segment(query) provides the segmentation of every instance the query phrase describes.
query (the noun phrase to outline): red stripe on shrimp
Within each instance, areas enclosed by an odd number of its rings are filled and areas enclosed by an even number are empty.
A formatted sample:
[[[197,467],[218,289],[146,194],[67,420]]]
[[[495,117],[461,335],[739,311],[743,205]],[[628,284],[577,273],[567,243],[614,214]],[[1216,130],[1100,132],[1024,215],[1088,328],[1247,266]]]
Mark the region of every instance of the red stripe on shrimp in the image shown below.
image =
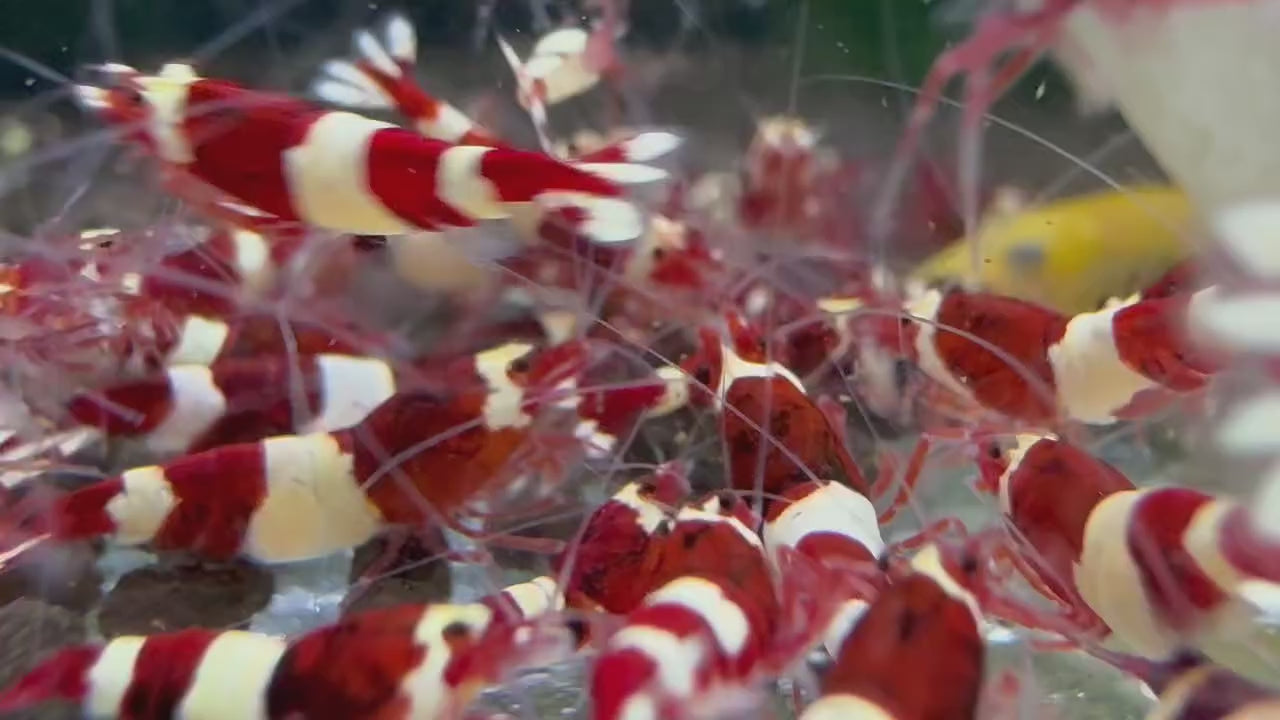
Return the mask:
[[[139,437],[153,453],[168,454],[199,451],[237,442],[248,442],[275,435],[335,430],[354,425],[395,392],[396,380],[392,368],[381,360],[341,355],[309,355],[292,359],[285,357],[232,358],[214,361],[210,366],[184,365],[169,368],[157,376],[131,381],[74,397],[67,408],[78,422],[102,428],[113,437]]]
[[[877,720],[967,720],[975,716],[982,686],[985,649],[974,615],[966,604],[957,600],[932,578],[922,574],[912,574],[884,589],[838,651],[834,664],[822,682],[823,696],[801,714],[801,720],[828,720],[854,716]]]
[[[229,559],[240,554],[270,563],[322,556],[367,540],[382,528],[382,518],[365,497],[351,468],[350,439],[341,434],[320,434],[305,436],[285,436],[247,444],[235,445],[185,457],[163,466],[148,466],[127,471],[118,478],[98,483],[57,498],[45,522],[56,539],[73,539],[105,535],[125,545],[146,544],[161,550],[186,550],[211,559]]]
[[[714,685],[745,678],[763,653],[768,637],[768,626],[761,626],[761,615],[747,612],[751,596],[715,580],[699,577],[680,577],[654,591],[641,607],[629,616],[624,627],[609,639],[605,650],[593,667],[590,690],[595,718],[616,719],[678,717],[680,710]]]
[[[85,716],[138,718],[209,717],[265,718],[262,696],[270,676],[270,671],[284,649],[283,640],[245,632],[192,629],[147,637],[122,636],[100,646],[82,646],[61,651],[0,694],[0,707],[22,709],[53,698],[79,701]]]

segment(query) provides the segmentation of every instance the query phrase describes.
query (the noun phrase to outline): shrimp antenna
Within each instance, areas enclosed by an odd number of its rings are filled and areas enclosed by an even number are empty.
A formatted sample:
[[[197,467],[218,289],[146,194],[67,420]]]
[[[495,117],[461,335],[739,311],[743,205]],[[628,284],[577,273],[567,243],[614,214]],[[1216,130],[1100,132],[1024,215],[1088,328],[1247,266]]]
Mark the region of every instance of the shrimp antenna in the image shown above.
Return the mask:
[[[793,59],[787,111],[789,115],[795,115],[797,109],[801,75],[807,38],[810,10],[810,0],[801,0],[794,44],[794,55]]]
[[[223,51],[234,45],[259,27],[284,14],[300,4],[303,0],[279,0],[262,5],[243,20],[235,24],[191,54],[191,64],[198,65],[215,57]]]
[[[10,49],[4,46],[0,46],[0,57],[22,68],[60,85],[67,86],[73,84],[71,78],[46,65],[23,54]]]

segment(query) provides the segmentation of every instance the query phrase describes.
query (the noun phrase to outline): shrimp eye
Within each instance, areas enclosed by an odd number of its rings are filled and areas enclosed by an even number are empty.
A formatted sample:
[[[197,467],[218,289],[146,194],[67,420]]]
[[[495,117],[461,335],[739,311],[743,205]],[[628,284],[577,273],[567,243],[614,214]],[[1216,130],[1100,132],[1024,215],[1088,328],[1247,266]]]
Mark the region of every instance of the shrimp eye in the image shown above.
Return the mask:
[[[658,261],[662,261],[665,257],[667,252],[665,248],[658,248],[653,251],[652,256],[654,260]]]
[[[987,456],[994,460],[1000,460],[1003,456],[1003,452],[1000,446],[995,443],[991,443],[987,449]]]
[[[509,372],[521,373],[525,373],[529,371],[530,367],[530,362],[529,357],[525,355],[511,361],[508,366]]]
[[[575,644],[581,644],[587,639],[589,632],[589,628],[586,622],[580,619],[569,619],[565,625],[566,629],[570,632],[574,639]]]
[[[145,105],[145,100],[140,89],[130,84],[125,84],[115,89],[119,98],[123,104],[131,108],[137,108]]]
[[[700,367],[695,371],[694,376],[695,380],[702,385],[708,385],[711,381],[711,371],[709,367],[704,365]]]
[[[386,236],[378,235],[356,235],[353,239],[353,245],[356,250],[361,251],[371,251],[383,248],[387,245],[387,240]]]
[[[460,622],[453,622],[442,629],[441,634],[442,638],[446,640],[454,640],[459,641],[464,639],[470,635],[471,629],[466,623]]]
[[[979,566],[977,558],[971,553],[965,553],[962,558],[960,564],[960,568],[963,573],[970,576],[974,575],[978,572]]]

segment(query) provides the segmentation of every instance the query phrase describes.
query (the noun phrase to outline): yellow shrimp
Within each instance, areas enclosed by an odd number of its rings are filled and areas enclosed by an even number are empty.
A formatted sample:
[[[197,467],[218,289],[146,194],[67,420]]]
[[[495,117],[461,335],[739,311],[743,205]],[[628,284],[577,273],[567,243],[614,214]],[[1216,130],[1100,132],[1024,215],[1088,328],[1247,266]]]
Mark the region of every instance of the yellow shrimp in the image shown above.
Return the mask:
[[[1095,310],[1112,297],[1124,297],[1152,283],[1176,263],[1187,258],[1194,249],[1195,220],[1192,204],[1184,193],[1170,186],[1137,186],[1079,196],[1028,209],[989,215],[974,234],[962,239],[923,262],[911,276],[924,282],[961,281],[968,286],[1042,303],[1068,315]],[[983,261],[975,273],[970,250],[973,241],[979,242]]]

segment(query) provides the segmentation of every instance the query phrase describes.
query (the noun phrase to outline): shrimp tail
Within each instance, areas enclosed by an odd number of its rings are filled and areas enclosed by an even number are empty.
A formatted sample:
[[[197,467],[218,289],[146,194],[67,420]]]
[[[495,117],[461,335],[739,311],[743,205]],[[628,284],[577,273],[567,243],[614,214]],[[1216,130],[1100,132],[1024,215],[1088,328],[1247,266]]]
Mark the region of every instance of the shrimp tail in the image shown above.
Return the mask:
[[[551,152],[553,146],[548,129],[549,123],[544,90],[539,90],[536,80],[528,75],[524,70],[524,64],[506,39],[499,34],[497,41],[501,52],[516,78],[518,96],[522,104],[526,107],[542,148],[547,152]]]
[[[12,685],[0,692],[0,713],[18,712],[42,703],[55,700],[83,701],[89,693],[89,674],[101,657],[103,647],[85,644],[61,650],[40,664]]]
[[[465,145],[502,146],[500,142],[488,131],[478,125],[457,107],[427,92],[413,77],[417,56],[417,37],[412,23],[400,13],[393,13],[386,20],[379,35],[365,29],[355,32],[353,58],[331,59],[323,65],[321,73],[312,86],[312,94],[328,102],[363,110],[394,110],[413,121],[415,129],[425,137]]]
[[[381,38],[366,29],[358,30],[353,37],[353,56],[349,59],[332,59],[323,64],[320,75],[311,85],[312,94],[325,101],[349,107],[368,110],[386,110],[403,108],[403,87],[416,60],[416,35],[412,25],[402,15],[395,13],[387,20]]]

